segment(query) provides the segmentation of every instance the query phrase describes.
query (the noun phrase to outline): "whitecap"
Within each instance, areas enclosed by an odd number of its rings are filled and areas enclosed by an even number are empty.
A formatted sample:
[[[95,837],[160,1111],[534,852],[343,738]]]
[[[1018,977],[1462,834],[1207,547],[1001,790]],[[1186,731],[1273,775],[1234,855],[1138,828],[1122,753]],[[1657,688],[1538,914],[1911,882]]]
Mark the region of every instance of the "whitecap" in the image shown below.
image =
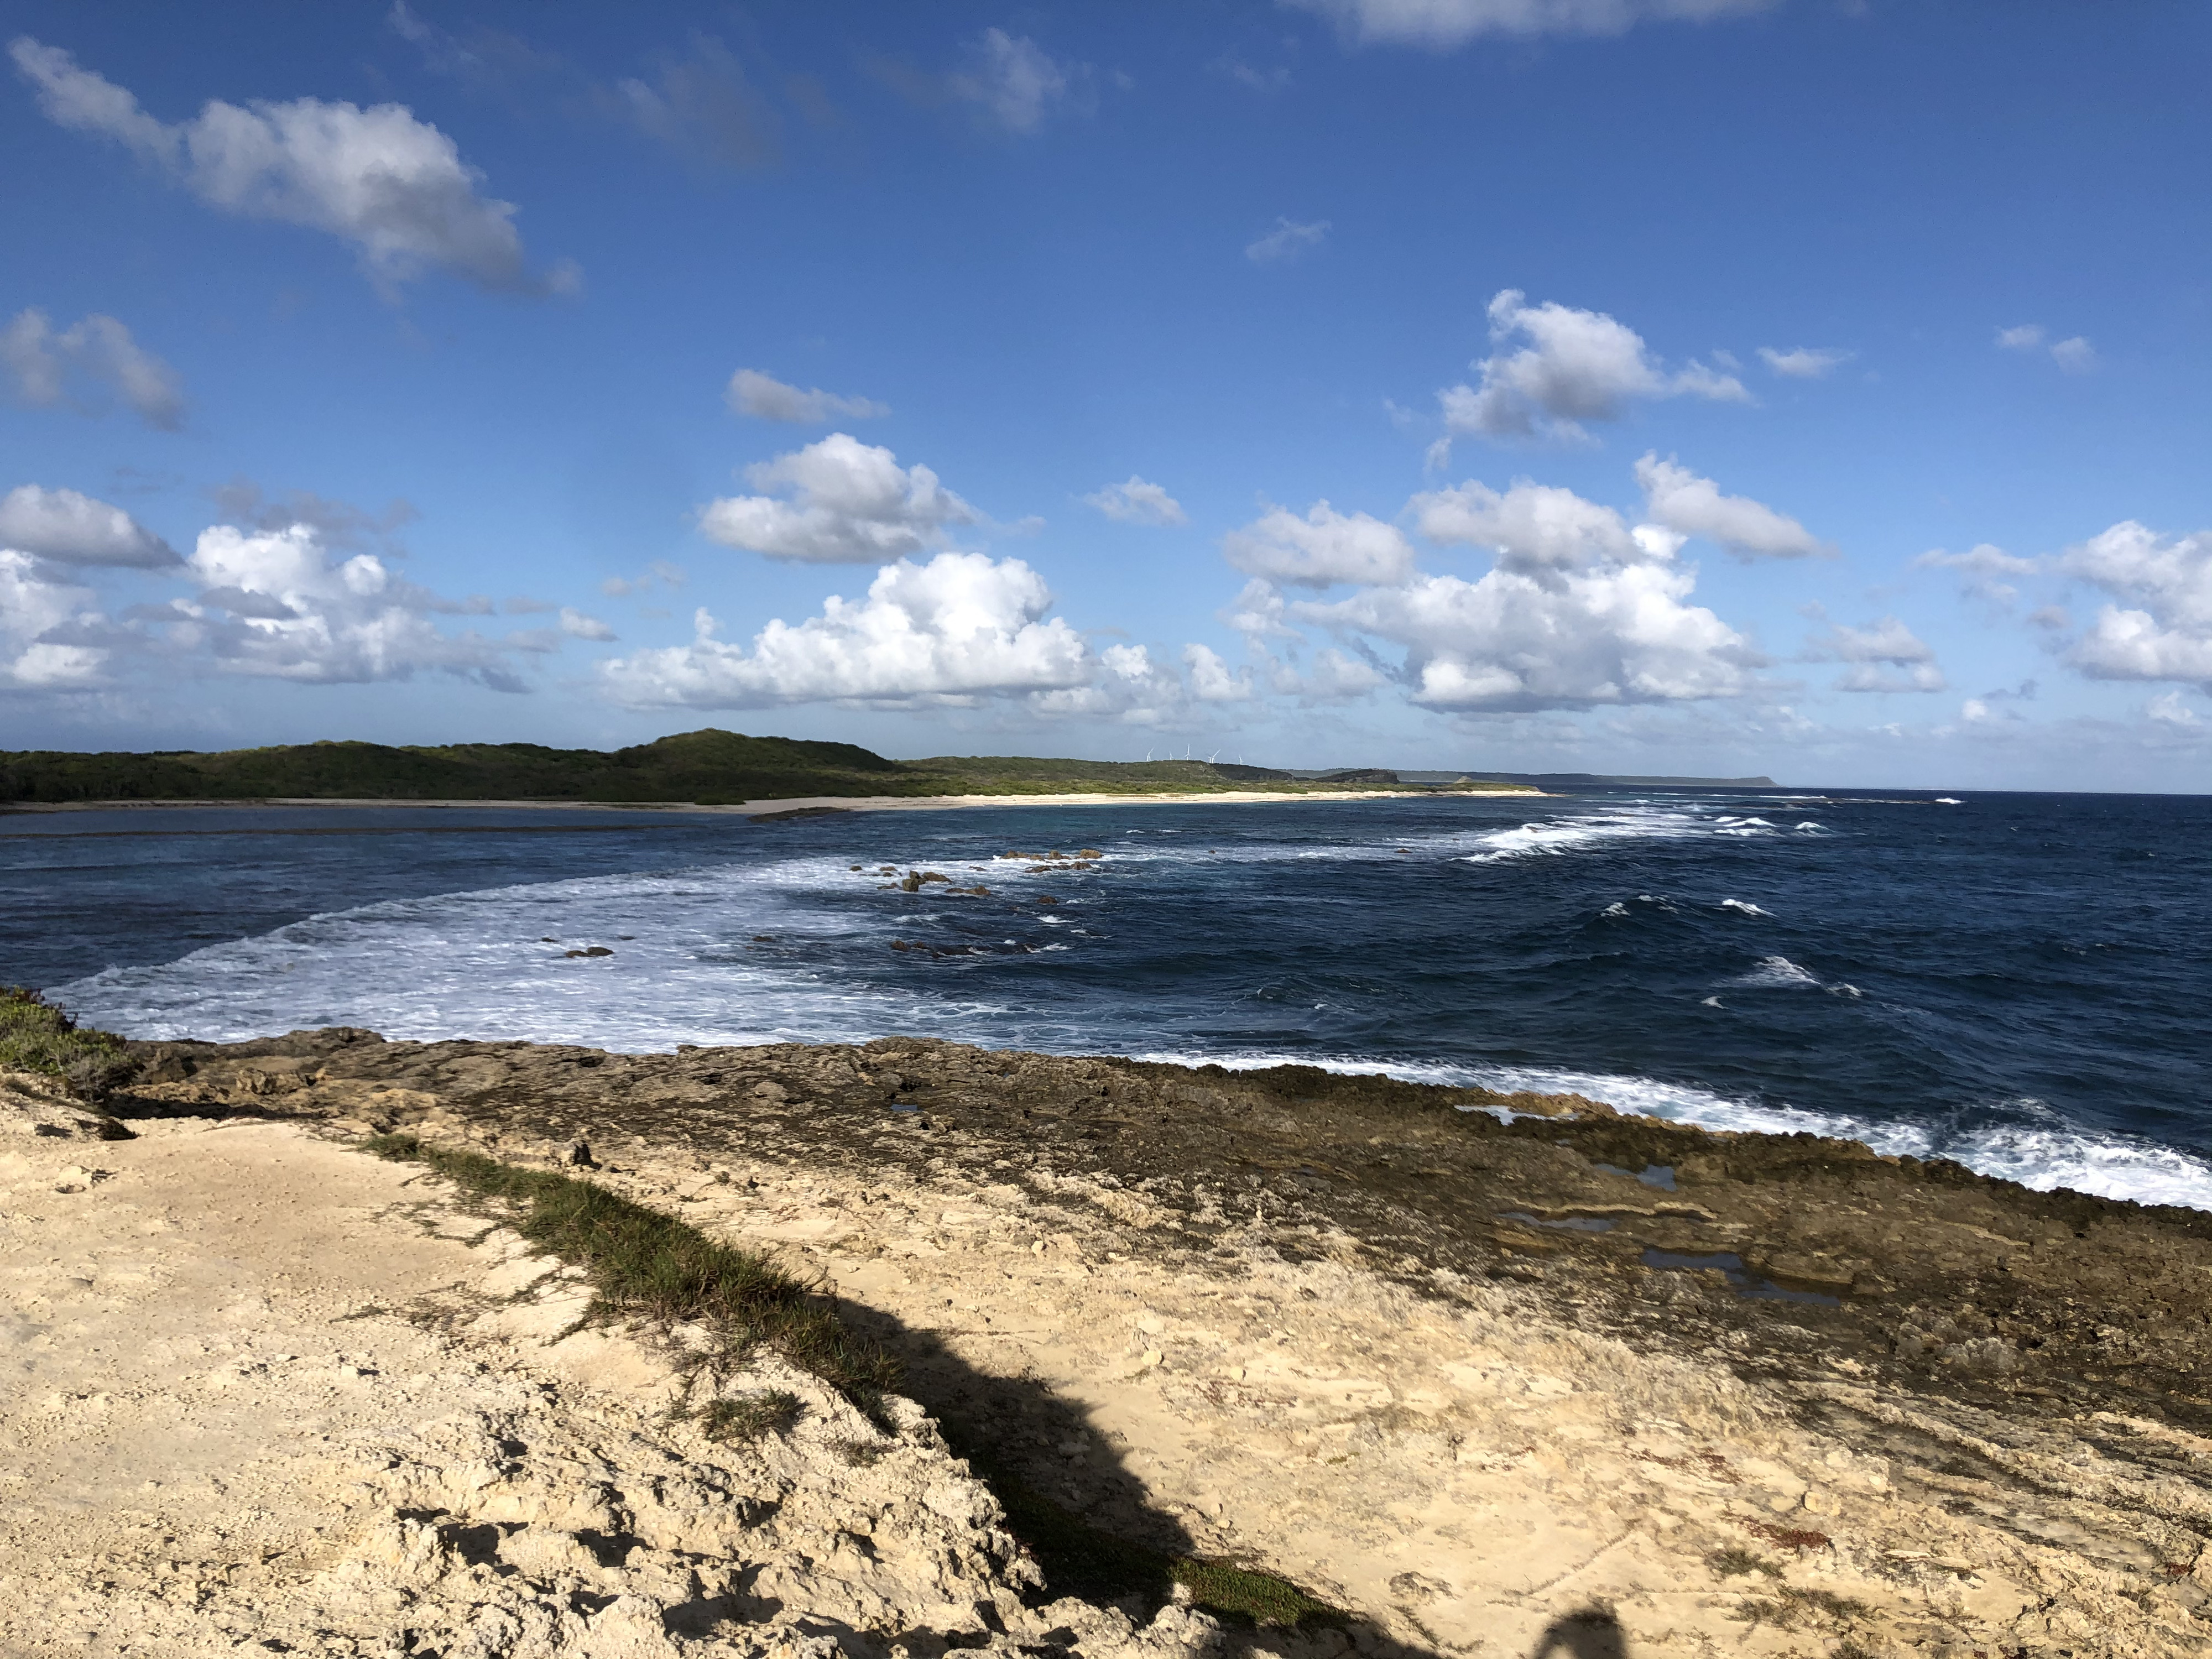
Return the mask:
[[[1719,908],[1735,911],[1747,916],[1764,917],[1771,916],[1771,913],[1754,903],[1733,898],[1728,898],[1720,902]]]
[[[1717,833],[1714,822],[1686,811],[1644,805],[1632,805],[1573,817],[1526,822],[1516,827],[1480,834],[1474,839],[1476,850],[1462,855],[1464,861],[1474,864],[1495,864],[1532,856],[1556,856],[1592,850],[1622,842],[1680,839]]]
[[[1601,919],[1626,919],[1630,914],[1626,906],[1617,900],[1598,913]]]
[[[1814,833],[1824,832],[1824,826],[1816,822],[1808,820],[1798,823],[1795,827],[1796,830],[1802,833]]]
[[[1760,958],[1751,971],[1735,982],[1743,985],[1790,987],[1802,986],[1817,987],[1821,983],[1814,975],[1783,956],[1774,955]]]
[[[1702,1000],[1699,1006],[1722,1010],[1725,1006],[1718,995],[1712,995]]]
[[[1959,798],[1939,797],[1935,799],[1934,804],[1955,805],[1964,804]]]

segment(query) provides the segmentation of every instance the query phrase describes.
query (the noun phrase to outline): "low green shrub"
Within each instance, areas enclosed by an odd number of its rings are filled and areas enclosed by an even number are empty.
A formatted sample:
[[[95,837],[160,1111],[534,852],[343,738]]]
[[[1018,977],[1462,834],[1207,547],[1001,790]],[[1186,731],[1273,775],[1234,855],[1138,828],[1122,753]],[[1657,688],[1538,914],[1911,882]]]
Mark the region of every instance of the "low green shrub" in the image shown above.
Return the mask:
[[[76,1094],[96,1101],[137,1074],[139,1064],[125,1051],[125,1039],[106,1031],[78,1027],[64,1010],[46,1001],[40,993],[27,987],[0,987],[0,1070],[15,1070],[60,1077]]]
[[[586,1182],[560,1174],[506,1164],[476,1152],[432,1146],[410,1134],[374,1137],[364,1148],[384,1158],[420,1162],[478,1196],[509,1201],[521,1207],[516,1228],[534,1243],[584,1270],[594,1289],[591,1318],[641,1317],[665,1326],[696,1323],[708,1328],[732,1355],[764,1346],[851,1396],[864,1396],[894,1387],[900,1377],[897,1362],[880,1346],[853,1334],[796,1279],[766,1256],[717,1243],[688,1225]]]
[[[702,1413],[702,1426],[709,1438],[720,1442],[748,1443],[787,1432],[799,1420],[804,1405],[797,1395],[786,1390],[772,1390],[714,1401]]]

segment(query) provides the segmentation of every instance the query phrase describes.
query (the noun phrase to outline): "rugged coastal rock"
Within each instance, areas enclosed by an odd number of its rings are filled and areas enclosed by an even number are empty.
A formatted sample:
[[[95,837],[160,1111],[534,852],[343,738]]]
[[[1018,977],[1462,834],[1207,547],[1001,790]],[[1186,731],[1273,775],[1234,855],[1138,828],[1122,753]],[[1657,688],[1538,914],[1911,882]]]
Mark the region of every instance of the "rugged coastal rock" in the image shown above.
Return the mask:
[[[158,1213],[191,1217],[212,1246],[229,1198],[301,1230],[230,1317],[324,1325],[269,1340],[303,1355],[337,1329],[396,1356],[316,1386],[354,1390],[257,1461],[283,1548],[196,1539],[160,1497],[119,1497],[128,1437],[108,1431],[111,1481],[31,1479],[9,1493],[9,1559],[34,1532],[64,1539],[6,1598],[130,1608],[148,1625],[283,1608],[331,1631],[327,1651],[474,1652],[941,1651],[949,1644],[1051,1650],[1486,1654],[2199,1654],[2212,1638],[2211,1217],[2023,1189],[1829,1139],[1705,1134],[1565,1097],[1498,1097],[1291,1068],[1245,1074],[903,1042],[628,1055],[516,1043],[409,1044],[335,1030],[248,1044],[142,1046],[143,1079],[106,1107],[132,1140],[52,1103],[0,1166],[22,1302],[27,1375],[123,1376],[113,1340],[145,1284],[205,1271],[199,1245],[152,1228]],[[916,1407],[893,1434],[822,1393],[790,1440],[734,1452],[668,1419],[669,1367],[647,1346],[564,1324],[558,1279],[478,1218],[466,1239],[436,1185],[346,1151],[348,1139],[397,1128],[520,1162],[568,1166],[730,1242],[775,1248],[903,1357]],[[1230,1629],[1158,1599],[1108,1607],[1041,1583],[1009,1518],[956,1452],[996,1482],[1149,1547],[1255,1563],[1345,1608],[1344,1627]],[[210,1364],[155,1345],[131,1380],[9,1401],[35,1468],[63,1468],[89,1412],[191,1413]],[[365,1241],[401,1237],[374,1296],[358,1289]],[[88,1356],[57,1333],[108,1330]],[[841,1461],[854,1443],[884,1453],[861,1470]]]

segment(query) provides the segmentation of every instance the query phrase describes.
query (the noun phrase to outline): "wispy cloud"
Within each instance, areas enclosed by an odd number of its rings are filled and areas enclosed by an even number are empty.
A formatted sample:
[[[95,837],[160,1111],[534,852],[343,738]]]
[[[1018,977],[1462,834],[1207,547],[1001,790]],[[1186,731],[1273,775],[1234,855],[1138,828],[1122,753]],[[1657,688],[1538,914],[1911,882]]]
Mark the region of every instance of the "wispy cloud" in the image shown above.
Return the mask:
[[[185,405],[180,383],[168,365],[138,345],[128,327],[112,316],[93,313],[65,330],[55,331],[46,313],[33,307],[17,313],[0,331],[0,369],[13,384],[10,390],[17,401],[34,406],[52,406],[67,402],[88,412],[95,412],[103,398],[85,399],[72,394],[71,386],[88,383],[129,404],[149,426],[173,431],[181,426]]]
[[[1296,222],[1285,216],[1279,217],[1274,228],[1247,245],[1244,251],[1247,258],[1255,263],[1267,264],[1290,261],[1322,245],[1332,228],[1330,221]]]
[[[742,368],[734,373],[725,392],[726,400],[734,412],[761,419],[793,423],[819,423],[839,418],[866,419],[886,416],[892,412],[887,404],[866,397],[834,394],[817,388],[803,390],[759,370]]]
[[[1774,374],[1793,379],[1821,379],[1856,354],[1843,349],[1799,347],[1785,351],[1766,347],[1759,348],[1759,355]]]
[[[2094,372],[2100,362],[2092,343],[2084,337],[2075,336],[2048,343],[2048,356],[2064,371],[2076,374]],[[2000,349],[2031,354],[2045,347],[2049,333],[2043,325],[2032,323],[1996,330],[1994,341]]]

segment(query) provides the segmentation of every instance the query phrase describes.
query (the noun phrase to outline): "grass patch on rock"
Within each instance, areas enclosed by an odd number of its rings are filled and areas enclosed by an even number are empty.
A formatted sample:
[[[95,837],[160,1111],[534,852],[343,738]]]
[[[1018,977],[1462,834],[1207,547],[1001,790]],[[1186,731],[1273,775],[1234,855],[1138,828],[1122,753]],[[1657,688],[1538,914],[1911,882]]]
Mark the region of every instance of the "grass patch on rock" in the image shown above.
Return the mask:
[[[701,1413],[702,1426],[708,1437],[721,1443],[749,1443],[786,1433],[800,1419],[804,1406],[799,1396],[786,1390],[771,1390],[713,1401]]]
[[[94,1101],[137,1074],[138,1063],[126,1054],[124,1039],[106,1031],[78,1027],[64,1010],[46,1001],[37,989],[0,985],[0,1071],[13,1070],[59,1077],[76,1094]]]
[[[800,1282],[765,1256],[715,1243],[686,1224],[586,1182],[563,1175],[507,1164],[473,1152],[438,1146],[404,1133],[374,1137],[363,1148],[385,1158],[419,1162],[474,1194],[518,1206],[517,1231],[533,1243],[586,1272],[594,1292],[590,1318],[638,1318],[660,1325],[697,1324],[710,1330],[733,1353],[765,1346],[848,1395],[859,1399],[896,1385],[898,1364],[880,1347],[850,1333]]]

